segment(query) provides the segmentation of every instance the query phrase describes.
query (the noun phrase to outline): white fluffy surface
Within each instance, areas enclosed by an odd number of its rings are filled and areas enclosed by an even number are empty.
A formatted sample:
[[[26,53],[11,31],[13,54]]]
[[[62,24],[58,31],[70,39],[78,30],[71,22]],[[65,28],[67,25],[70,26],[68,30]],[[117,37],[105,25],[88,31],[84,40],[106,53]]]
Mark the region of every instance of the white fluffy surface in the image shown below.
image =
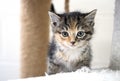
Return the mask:
[[[49,75],[51,76],[47,75],[42,77],[29,78],[25,79],[11,80],[8,81],[120,81],[120,71],[116,71],[106,70],[94,70],[88,73],[89,72],[83,72],[79,71],[68,73],[61,73],[53,75]]]

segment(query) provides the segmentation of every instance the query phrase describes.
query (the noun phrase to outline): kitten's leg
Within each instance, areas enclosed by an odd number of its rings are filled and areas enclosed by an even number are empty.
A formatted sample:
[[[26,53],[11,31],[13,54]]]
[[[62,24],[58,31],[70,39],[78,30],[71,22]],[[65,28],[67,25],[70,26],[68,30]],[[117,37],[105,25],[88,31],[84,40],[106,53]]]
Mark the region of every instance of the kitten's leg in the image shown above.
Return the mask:
[[[79,72],[89,72],[87,73],[91,72],[90,64],[90,60],[85,60],[79,63],[81,64],[78,65],[81,65],[80,69],[76,70]]]
[[[59,65],[56,64],[52,62],[49,62],[48,65],[47,72],[49,75],[59,73],[59,69],[60,69]]]
[[[91,71],[92,70],[88,67],[84,66],[83,67],[77,70],[77,72],[85,72],[90,73]]]

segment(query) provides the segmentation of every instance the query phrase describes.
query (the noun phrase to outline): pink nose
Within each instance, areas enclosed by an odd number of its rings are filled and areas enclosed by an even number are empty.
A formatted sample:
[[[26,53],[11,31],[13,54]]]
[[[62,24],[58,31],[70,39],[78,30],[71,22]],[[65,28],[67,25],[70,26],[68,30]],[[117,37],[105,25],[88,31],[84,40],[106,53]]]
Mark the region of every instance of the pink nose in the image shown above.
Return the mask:
[[[72,41],[71,44],[74,45],[75,43],[75,41]]]

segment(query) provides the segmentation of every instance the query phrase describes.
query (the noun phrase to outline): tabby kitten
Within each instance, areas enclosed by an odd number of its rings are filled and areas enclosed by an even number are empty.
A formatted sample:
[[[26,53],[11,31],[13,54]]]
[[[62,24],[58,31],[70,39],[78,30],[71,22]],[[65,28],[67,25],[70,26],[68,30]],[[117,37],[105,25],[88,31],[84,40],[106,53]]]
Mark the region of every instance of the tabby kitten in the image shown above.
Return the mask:
[[[77,71],[75,70],[79,69],[84,66],[89,67],[90,67],[90,65],[92,57],[91,52],[90,39],[91,39],[94,32],[94,20],[96,12],[96,10],[94,10],[88,13],[74,12],[73,12],[61,14],[58,14],[54,12],[49,12],[49,14],[52,30],[53,35],[52,40],[49,47],[48,59],[48,63],[47,72],[49,74],[53,74],[61,72],[66,72]]]

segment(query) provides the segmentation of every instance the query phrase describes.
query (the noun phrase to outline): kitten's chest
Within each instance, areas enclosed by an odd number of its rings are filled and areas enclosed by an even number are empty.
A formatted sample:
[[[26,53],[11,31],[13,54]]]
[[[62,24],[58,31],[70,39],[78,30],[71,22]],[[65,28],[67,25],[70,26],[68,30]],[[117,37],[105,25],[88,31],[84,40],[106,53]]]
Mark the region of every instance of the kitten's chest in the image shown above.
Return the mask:
[[[66,57],[68,57],[68,61],[70,62],[79,60],[81,55],[82,55],[82,50],[80,49],[73,49],[71,50],[67,49],[69,50],[64,50],[64,52],[63,52]]]
[[[64,69],[62,70],[68,71],[72,71],[76,69],[77,68],[76,65],[78,62],[84,59],[83,57],[83,53],[82,55],[83,51],[80,49],[74,49],[68,50],[70,49],[66,49],[63,51],[58,51],[56,54],[56,63],[62,65],[60,66]]]
[[[76,70],[76,69],[81,67],[82,64],[78,64],[82,62],[87,58],[89,58],[89,53],[87,52],[89,52],[85,46],[84,48],[70,49],[65,49],[61,51],[58,50],[55,55],[55,57],[54,62],[59,65],[60,65],[63,71],[72,71]]]
[[[64,63],[72,63],[76,62],[81,59],[82,59],[83,55],[83,49],[78,48],[76,49],[65,49],[61,51],[58,51],[56,54],[56,56],[59,60],[60,61]]]

